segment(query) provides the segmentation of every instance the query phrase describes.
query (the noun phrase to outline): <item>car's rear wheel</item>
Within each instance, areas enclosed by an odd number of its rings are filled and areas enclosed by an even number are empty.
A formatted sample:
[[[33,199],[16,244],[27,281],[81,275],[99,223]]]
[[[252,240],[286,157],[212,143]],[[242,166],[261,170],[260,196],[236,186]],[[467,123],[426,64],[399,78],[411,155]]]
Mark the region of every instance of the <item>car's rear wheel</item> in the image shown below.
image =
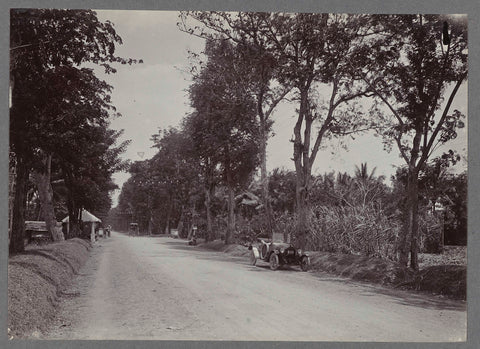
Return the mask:
[[[303,256],[301,260],[300,265],[302,271],[307,271],[310,267],[310,258],[307,256]]]
[[[253,250],[253,248],[250,253],[250,264],[254,266],[256,265],[256,263],[257,259]]]
[[[273,270],[277,270],[279,266],[279,260],[278,256],[274,253],[273,252],[270,256],[269,262],[270,264],[270,269]]]

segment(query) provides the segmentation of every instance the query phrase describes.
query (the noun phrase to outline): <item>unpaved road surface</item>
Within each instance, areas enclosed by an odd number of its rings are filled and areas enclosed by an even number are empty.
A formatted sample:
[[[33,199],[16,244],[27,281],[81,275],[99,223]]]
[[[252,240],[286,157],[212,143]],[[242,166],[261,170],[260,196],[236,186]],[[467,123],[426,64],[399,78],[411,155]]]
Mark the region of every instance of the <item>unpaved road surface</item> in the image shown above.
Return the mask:
[[[248,264],[248,260],[189,246],[184,241],[161,237],[130,237],[114,232],[110,238],[101,241],[94,247],[92,255],[71,287],[62,298],[58,320],[44,338],[53,339],[131,339],[240,340],[341,341],[458,341],[466,339],[466,307],[464,303],[360,284],[329,276],[301,272],[296,269],[272,271],[264,264],[255,267]]]

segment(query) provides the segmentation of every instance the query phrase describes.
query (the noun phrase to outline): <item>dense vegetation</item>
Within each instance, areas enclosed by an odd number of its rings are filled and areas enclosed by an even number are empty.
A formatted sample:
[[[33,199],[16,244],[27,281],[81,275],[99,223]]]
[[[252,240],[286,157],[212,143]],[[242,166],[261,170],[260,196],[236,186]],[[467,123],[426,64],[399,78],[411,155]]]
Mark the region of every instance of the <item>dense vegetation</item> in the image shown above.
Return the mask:
[[[443,243],[466,243],[466,174],[454,174],[449,170],[460,158],[451,149],[440,157],[432,158],[432,151],[456,137],[456,129],[463,126],[464,115],[450,107],[460,85],[467,79],[467,36],[463,19],[442,16],[406,15],[351,15],[186,12],[180,15],[179,27],[184,32],[204,38],[206,42],[204,53],[191,53],[193,82],[190,89],[192,112],[179,127],[153,136],[160,152],[153,158],[131,167],[132,178],[124,185],[116,213],[118,225],[126,211],[142,228],[154,232],[166,232],[178,226],[181,234],[186,237],[194,224],[207,240],[224,236],[226,242],[251,240],[260,235],[270,237],[273,231],[280,232],[300,246],[311,249],[375,255],[397,260],[406,266],[409,254],[412,269],[418,269],[417,251],[440,251]],[[395,145],[406,165],[397,171],[389,186],[363,163],[358,165],[353,175],[345,173],[311,174],[318,151],[332,139],[363,132],[373,132],[382,137],[387,151],[392,151]],[[297,119],[292,135],[294,172],[276,169],[266,174],[266,146],[274,120],[272,111],[286,98],[297,107]],[[150,173],[158,173],[163,180],[147,184],[136,178],[153,178]],[[154,161],[159,156],[174,157],[169,161]]]
[[[85,208],[105,217],[111,205],[110,192],[116,187],[111,178],[114,172],[125,168],[126,163],[119,158],[127,144],[116,144],[121,131],[109,130],[109,118],[117,113],[109,98],[113,87],[96,77],[93,69],[85,67],[87,62],[104,68],[106,73],[115,73],[114,63],[130,64],[136,61],[115,56],[115,45],[122,42],[110,22],[103,23],[99,21],[94,11],[73,10],[17,9],[11,11],[10,50],[10,77],[11,95],[10,118],[10,203],[9,248],[11,253],[24,251],[25,219],[37,220],[41,218],[46,221],[47,228],[55,240],[62,240],[65,236],[55,228],[56,220],[68,213],[71,227],[68,238],[79,236],[81,232],[81,211]]]

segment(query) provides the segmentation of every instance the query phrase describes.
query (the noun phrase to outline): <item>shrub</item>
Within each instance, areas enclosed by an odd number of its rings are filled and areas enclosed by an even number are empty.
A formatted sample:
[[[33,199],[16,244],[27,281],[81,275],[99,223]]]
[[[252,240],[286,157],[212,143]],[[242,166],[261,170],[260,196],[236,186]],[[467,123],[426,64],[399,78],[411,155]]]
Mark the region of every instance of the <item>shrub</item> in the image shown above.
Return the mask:
[[[419,248],[420,252],[429,253],[441,253],[443,245],[442,238],[443,221],[440,218],[440,217],[427,211],[426,213],[419,215]]]

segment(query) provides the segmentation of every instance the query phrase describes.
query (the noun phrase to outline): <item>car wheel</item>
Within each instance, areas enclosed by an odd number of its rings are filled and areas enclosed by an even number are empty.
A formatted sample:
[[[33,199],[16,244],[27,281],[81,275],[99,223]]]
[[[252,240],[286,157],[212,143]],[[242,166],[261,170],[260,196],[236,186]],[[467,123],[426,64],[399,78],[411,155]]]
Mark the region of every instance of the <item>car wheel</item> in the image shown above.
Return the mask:
[[[253,250],[251,250],[250,257],[250,264],[254,266],[256,265],[256,263],[257,259]]]
[[[270,269],[273,270],[277,270],[279,266],[279,260],[278,256],[274,253],[273,252],[270,256],[269,262],[270,264]]]
[[[268,246],[265,244],[263,244],[261,248],[261,252],[260,257],[261,259],[266,260],[267,255],[268,251]]]
[[[307,271],[310,267],[310,258],[307,256],[303,256],[301,260],[300,265],[302,271]]]

